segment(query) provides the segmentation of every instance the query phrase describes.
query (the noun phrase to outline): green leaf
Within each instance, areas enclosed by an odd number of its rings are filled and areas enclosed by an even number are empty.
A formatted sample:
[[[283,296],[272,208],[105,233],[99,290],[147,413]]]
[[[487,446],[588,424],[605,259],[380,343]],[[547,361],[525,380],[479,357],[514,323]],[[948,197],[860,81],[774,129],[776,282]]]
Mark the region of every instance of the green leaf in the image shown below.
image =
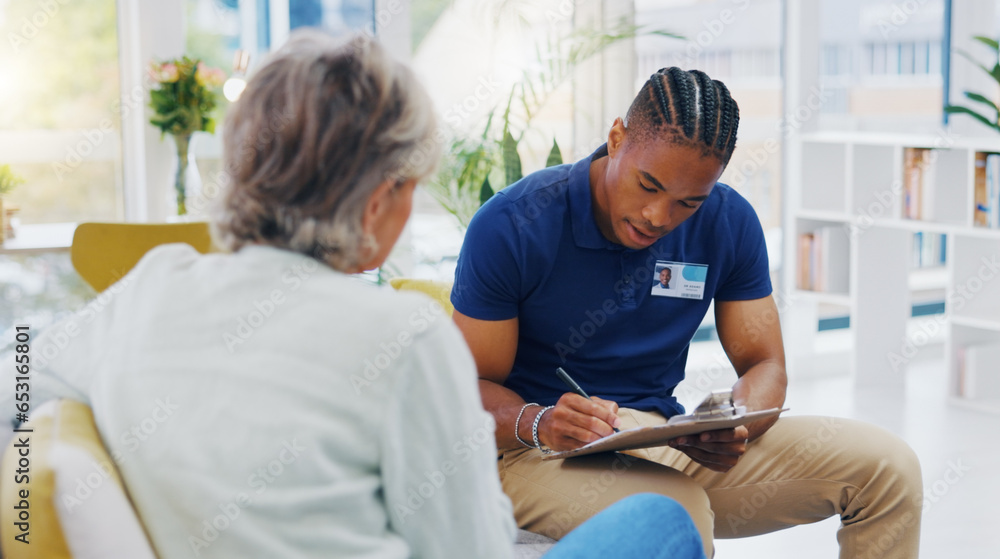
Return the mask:
[[[996,52],[1000,53],[1000,43],[996,40],[988,37],[982,36],[975,36],[972,38],[991,48]]]
[[[489,136],[493,118],[497,107],[492,108],[487,115],[486,123],[481,137],[481,141],[485,142]]]
[[[981,122],[992,129],[1000,131],[1000,129],[995,122],[966,107],[950,105],[944,108],[944,112],[951,114],[966,114]]]
[[[686,39],[683,35],[673,33],[662,30],[654,30],[646,32],[647,34],[676,39]]]
[[[481,205],[486,203],[494,194],[494,191],[491,186],[489,180],[488,175],[483,182],[480,191],[480,195],[479,199]]]
[[[992,69],[986,67],[986,66],[979,62],[971,55],[967,52],[962,50],[957,50],[958,53],[981,69],[999,83],[1000,83],[1000,64],[995,64]]]
[[[974,101],[984,104],[988,106],[994,110],[1000,112],[1000,108],[991,100],[980,94],[968,91],[964,92],[966,97]]]
[[[505,135],[509,132],[511,111],[512,105],[514,100],[515,94],[518,88],[518,84],[515,84],[511,89],[503,116],[504,127],[503,131]],[[523,93],[523,86],[522,91]]]
[[[554,138],[552,147],[546,161],[545,167],[550,167],[562,164],[563,162],[563,158],[559,146]]]
[[[529,80],[525,85],[527,86],[527,90],[524,96],[525,103],[527,111],[530,119],[530,107],[527,106],[528,95],[530,92],[530,101],[536,104],[538,103],[539,97],[535,90],[534,84]]]
[[[506,185],[507,187],[522,178],[522,169],[520,157],[517,151],[517,142],[508,130],[505,132],[502,144],[502,153]]]

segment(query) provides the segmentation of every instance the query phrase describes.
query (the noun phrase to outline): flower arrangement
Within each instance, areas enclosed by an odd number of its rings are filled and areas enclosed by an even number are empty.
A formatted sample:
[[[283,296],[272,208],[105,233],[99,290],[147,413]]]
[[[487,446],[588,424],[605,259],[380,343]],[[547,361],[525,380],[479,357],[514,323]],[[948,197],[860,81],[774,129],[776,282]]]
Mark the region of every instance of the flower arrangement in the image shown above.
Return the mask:
[[[178,215],[186,214],[186,178],[190,140],[194,132],[203,131],[214,134],[215,124],[212,114],[217,104],[217,90],[227,78],[222,70],[210,67],[200,61],[185,56],[181,58],[158,63],[152,62],[148,73],[157,86],[150,91],[150,106],[154,113],[149,123],[161,130],[161,135],[171,134],[175,141],[179,162],[175,181]]]

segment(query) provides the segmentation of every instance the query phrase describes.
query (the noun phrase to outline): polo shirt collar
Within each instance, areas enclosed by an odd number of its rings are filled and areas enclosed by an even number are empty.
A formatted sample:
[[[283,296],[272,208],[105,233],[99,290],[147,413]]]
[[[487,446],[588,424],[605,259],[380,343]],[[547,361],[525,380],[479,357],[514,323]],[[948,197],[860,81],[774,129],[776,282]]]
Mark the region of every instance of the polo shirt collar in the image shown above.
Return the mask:
[[[589,174],[591,163],[601,155],[607,156],[606,143],[590,155],[576,162],[571,169],[569,180],[569,197],[570,217],[574,239],[577,246],[582,248],[597,249],[620,249],[625,248],[606,239],[597,226],[594,216]]]

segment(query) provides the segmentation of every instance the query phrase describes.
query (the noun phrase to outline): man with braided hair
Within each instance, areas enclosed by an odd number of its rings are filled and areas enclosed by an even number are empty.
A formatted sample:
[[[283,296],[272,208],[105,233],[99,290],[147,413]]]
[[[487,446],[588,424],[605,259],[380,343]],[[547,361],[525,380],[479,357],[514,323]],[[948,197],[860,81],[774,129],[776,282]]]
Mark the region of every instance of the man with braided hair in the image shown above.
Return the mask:
[[[749,203],[733,189],[717,182],[735,149],[740,111],[725,85],[701,72],[668,68],[651,75],[624,117],[615,120],[605,144],[584,160],[536,172],[492,197],[471,221],[458,264],[452,296],[456,321],[476,359],[483,405],[497,419],[498,470],[521,527],[558,538],[606,506],[631,493],[654,491],[673,497],[689,509],[710,557],[714,538],[746,537],[840,515],[840,557],[916,558],[922,502],[920,468],[913,451],[902,441],[877,427],[846,419],[792,416],[676,439],[667,447],[543,462],[543,451],[573,449],[625,428],[659,424],[684,411],[672,392],[684,376],[689,343],[714,299],[718,336],[739,377],[732,390],[736,403],[753,410],[783,406],[787,383],[782,342],[761,226]],[[564,367],[593,398],[568,393],[554,370]],[[674,284],[669,290],[649,290],[654,272],[666,266],[673,270]]]

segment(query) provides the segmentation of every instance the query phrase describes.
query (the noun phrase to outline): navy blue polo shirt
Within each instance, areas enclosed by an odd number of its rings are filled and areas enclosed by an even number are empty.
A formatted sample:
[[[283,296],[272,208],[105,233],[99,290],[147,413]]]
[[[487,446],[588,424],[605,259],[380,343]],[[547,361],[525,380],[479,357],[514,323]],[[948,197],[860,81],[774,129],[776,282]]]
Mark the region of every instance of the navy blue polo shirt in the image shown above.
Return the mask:
[[[689,344],[713,300],[752,300],[770,295],[771,287],[765,243],[759,220],[749,203],[732,188],[718,182],[700,208],[678,228],[646,249],[632,250],[604,238],[593,217],[589,177],[590,161],[607,153],[604,147],[577,163],[551,167],[532,174],[494,195],[471,220],[459,258],[451,300],[460,313],[481,320],[519,319],[518,347],[512,370],[504,385],[528,401],[551,406],[568,390],[554,372],[563,366],[590,395],[618,402],[621,406],[673,416],[684,411],[672,392],[684,376]],[[703,295],[661,296],[685,281],[703,282]],[[670,290],[653,290],[664,262],[674,265]]]

